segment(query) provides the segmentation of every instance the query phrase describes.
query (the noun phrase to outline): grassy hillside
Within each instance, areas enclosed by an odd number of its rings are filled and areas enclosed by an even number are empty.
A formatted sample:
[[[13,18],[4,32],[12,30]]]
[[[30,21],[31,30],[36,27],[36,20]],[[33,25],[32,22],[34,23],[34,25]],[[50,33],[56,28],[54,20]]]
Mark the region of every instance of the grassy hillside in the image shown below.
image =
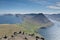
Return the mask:
[[[0,37],[4,36],[5,35],[9,36],[13,34],[13,32],[19,32],[20,30],[25,32],[26,33],[30,34],[31,33],[35,33],[35,30],[39,27],[35,27],[38,25],[33,25],[29,23],[26,24],[26,23],[22,24],[0,24]],[[30,27],[28,27],[29,25]],[[28,25],[27,26],[27,24],[28,24]],[[30,25],[31,25],[32,26],[30,26]]]
[[[52,25],[52,23],[50,22],[43,24],[41,23],[40,25],[38,22],[25,18],[23,23],[22,24],[18,24],[18,27],[22,28],[20,29],[22,30],[26,33],[30,34],[35,33],[33,34],[38,35],[37,30],[42,27],[47,27]]]

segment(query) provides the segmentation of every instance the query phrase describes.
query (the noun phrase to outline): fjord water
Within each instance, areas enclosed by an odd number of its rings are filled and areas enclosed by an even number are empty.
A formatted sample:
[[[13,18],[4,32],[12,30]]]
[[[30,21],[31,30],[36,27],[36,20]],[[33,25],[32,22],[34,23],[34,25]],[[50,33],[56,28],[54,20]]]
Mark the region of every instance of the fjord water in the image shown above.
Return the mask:
[[[18,17],[14,15],[2,15],[4,16],[0,16],[0,24],[13,24],[22,23],[23,20],[21,16],[19,17]]]
[[[47,40],[60,40],[60,22],[50,19],[54,24],[53,26],[42,29],[39,29],[39,33],[46,38],[44,39]]]

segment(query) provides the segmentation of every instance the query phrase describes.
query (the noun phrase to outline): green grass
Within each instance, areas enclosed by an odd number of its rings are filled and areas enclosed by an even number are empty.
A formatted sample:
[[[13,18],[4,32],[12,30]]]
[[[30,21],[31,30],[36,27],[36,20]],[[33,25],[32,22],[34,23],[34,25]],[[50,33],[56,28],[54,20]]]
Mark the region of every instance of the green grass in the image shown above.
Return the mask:
[[[20,26],[21,30],[28,34],[32,34],[33,33],[37,35],[39,34],[35,32],[37,31],[37,30],[43,26],[36,24],[35,24],[31,22],[27,21],[25,21],[21,24],[17,24],[19,28]]]

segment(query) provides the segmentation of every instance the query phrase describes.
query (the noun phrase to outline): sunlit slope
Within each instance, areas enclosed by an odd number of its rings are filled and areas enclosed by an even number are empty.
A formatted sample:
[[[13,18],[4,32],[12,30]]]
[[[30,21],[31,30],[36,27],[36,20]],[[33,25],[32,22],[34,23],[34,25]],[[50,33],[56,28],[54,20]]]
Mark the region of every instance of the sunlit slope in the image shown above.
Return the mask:
[[[20,30],[20,26],[19,28],[16,24],[0,24],[0,37],[5,35],[9,35],[8,36],[13,34],[13,32],[18,32]]]

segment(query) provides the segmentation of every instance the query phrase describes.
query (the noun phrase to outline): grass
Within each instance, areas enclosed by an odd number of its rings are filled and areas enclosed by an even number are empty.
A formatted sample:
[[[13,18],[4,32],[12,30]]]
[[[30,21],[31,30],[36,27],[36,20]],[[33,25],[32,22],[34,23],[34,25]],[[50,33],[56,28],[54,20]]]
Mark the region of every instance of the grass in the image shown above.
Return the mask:
[[[37,29],[41,28],[42,26],[43,25],[33,23],[29,21],[26,21],[26,20],[21,24],[17,24],[19,28],[20,26],[21,30],[28,34],[30,34],[34,33],[36,35],[40,35],[37,33]]]
[[[23,24],[0,24],[0,37],[4,36],[5,35],[9,36],[13,34],[13,32],[19,32],[20,30],[24,31],[24,32],[29,34],[30,33],[35,33],[35,30],[38,28],[36,26],[29,23],[25,23]],[[27,25],[28,24],[30,25]]]
[[[9,36],[13,34],[13,32],[17,31],[17,33],[20,29],[21,28],[16,26],[18,25],[14,24],[0,24],[0,37],[5,35]]]

